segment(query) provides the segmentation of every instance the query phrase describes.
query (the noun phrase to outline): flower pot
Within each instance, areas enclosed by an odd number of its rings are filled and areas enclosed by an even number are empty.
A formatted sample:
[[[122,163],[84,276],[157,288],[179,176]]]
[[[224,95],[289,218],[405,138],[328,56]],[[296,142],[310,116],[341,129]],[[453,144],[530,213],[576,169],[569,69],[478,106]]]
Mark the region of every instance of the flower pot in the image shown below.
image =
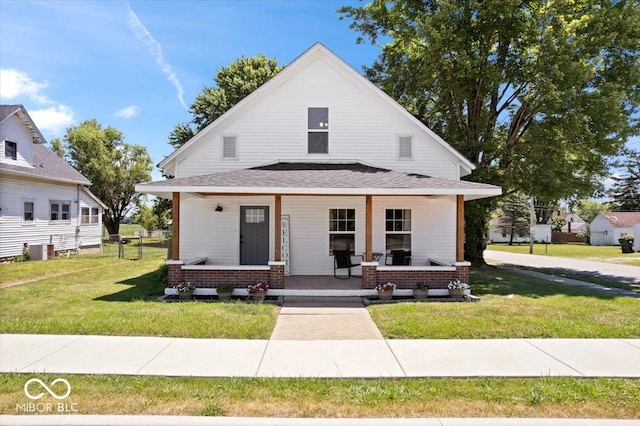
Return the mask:
[[[378,296],[380,300],[392,300],[393,296],[393,290],[389,290],[387,291],[378,291]]]
[[[232,294],[232,292],[218,292],[217,294],[217,298],[220,300],[231,300]]]
[[[414,298],[419,299],[427,299],[428,295],[428,289],[414,289],[413,292]]]
[[[251,294],[250,295],[251,299],[254,300],[264,300],[267,292],[264,290],[258,290]]]
[[[189,291],[185,292],[178,292],[179,299],[191,299],[193,296],[193,291]]]
[[[459,298],[464,297],[464,289],[449,289],[449,296],[452,297],[457,297]]]

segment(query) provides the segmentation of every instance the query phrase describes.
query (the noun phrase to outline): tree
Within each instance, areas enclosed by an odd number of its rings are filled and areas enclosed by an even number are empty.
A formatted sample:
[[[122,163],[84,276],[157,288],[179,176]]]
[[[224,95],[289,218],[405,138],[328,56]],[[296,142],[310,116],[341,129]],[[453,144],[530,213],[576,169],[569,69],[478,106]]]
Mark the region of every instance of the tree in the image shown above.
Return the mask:
[[[607,174],[607,157],[617,154],[629,136],[638,133],[638,106],[640,102],[640,72],[637,61],[640,50],[640,5],[634,0],[589,0],[567,1],[477,0],[375,0],[361,7],[344,7],[339,10],[343,18],[353,18],[352,27],[373,44],[383,41],[381,54],[373,65],[365,70],[367,76],[477,166],[469,180],[501,185],[505,193],[521,192],[552,200],[590,196]],[[466,203],[466,258],[475,263],[483,263],[482,242],[490,212],[495,209],[496,199],[485,199]]]
[[[640,212],[640,152],[632,150],[625,150],[622,158],[615,163],[616,166],[625,170],[620,177],[613,176],[614,183],[609,192],[609,194],[613,200],[612,204],[614,209],[618,211],[636,211]]]
[[[521,237],[528,236],[530,232],[530,223],[529,216],[530,214],[528,202],[526,197],[519,195],[512,195],[505,198],[502,207],[502,214],[498,220],[498,228],[502,233],[510,236],[508,244],[512,246],[514,237]]]
[[[96,119],[91,119],[83,122],[77,126],[68,129],[64,139],[71,165],[92,182],[91,191],[106,204],[108,208],[103,215],[103,221],[110,234],[118,234],[120,222],[131,208],[139,202],[140,194],[135,191],[135,184],[151,180],[152,160],[145,147],[126,143],[121,132],[110,126],[103,129]]]
[[[60,158],[64,158],[65,154],[63,143],[60,138],[55,138],[50,141],[52,151],[56,153]]]
[[[133,222],[138,224],[142,226],[145,230],[150,231],[158,228],[158,217],[153,213],[152,208],[147,205],[143,203],[137,207],[137,209],[133,216]]]
[[[169,136],[169,143],[175,148],[179,148],[197,133],[223,114],[274,76],[282,69],[275,58],[269,58],[262,54],[248,58],[242,57],[234,61],[227,67],[223,67],[217,71],[214,78],[215,86],[206,86],[196,98],[190,109],[193,117],[191,123],[181,123],[176,125]]]
[[[600,203],[595,201],[585,200],[579,200],[577,204],[574,209],[576,214],[586,222],[591,223],[595,217],[602,212],[611,210],[611,206],[606,203]]]

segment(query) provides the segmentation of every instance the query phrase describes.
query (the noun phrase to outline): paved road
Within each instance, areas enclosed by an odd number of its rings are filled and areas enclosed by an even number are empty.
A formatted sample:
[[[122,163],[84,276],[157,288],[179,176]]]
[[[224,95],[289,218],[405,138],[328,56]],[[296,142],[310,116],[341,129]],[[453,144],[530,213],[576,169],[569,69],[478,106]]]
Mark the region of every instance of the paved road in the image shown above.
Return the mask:
[[[622,282],[640,283],[640,267],[601,262],[589,261],[578,259],[537,255],[511,253],[498,251],[486,250],[484,254],[486,261],[496,261],[504,264],[531,267],[534,268],[556,268],[588,275],[605,278],[612,280],[618,280]]]

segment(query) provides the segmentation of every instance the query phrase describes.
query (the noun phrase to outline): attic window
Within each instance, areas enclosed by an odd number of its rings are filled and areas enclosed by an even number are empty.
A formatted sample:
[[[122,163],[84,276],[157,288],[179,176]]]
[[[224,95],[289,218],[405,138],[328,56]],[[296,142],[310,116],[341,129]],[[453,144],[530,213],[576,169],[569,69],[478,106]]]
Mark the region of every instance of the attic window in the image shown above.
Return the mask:
[[[237,159],[237,151],[236,136],[223,136],[223,151],[222,155],[224,159]]]
[[[412,137],[408,137],[399,137],[398,142],[398,159],[413,159],[412,150]]]
[[[5,141],[4,146],[4,153],[5,159],[16,160],[17,160],[17,142]]]
[[[328,137],[329,133],[328,108],[320,107],[310,107],[308,110],[308,154],[328,154]]]

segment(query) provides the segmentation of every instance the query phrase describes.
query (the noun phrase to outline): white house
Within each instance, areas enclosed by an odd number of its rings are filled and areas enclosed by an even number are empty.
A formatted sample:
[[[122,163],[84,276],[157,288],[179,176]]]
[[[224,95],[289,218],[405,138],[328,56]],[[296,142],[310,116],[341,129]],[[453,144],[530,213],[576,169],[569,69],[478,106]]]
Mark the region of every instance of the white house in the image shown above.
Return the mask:
[[[379,282],[392,280],[407,288],[419,280],[444,288],[450,279],[458,277],[468,282],[469,263],[463,261],[464,201],[501,194],[500,187],[460,180],[475,168],[470,162],[379,89],[319,42],[158,165],[175,179],[137,185],[137,190],[173,200],[173,260],[168,261],[170,285],[186,279],[201,288],[213,287],[222,282],[234,282],[239,288],[251,281],[268,281],[272,288],[286,288],[285,275],[334,275],[336,262],[332,250],[346,250],[363,258],[351,261],[363,264],[352,272],[363,275],[361,287],[371,289]],[[386,266],[386,255],[400,249],[407,258],[402,265]]]
[[[502,231],[499,226],[499,218],[495,218],[490,221],[487,236],[490,243],[507,243],[510,239],[510,235]],[[551,225],[543,224],[537,224],[533,227],[534,235],[534,242],[544,243],[545,242],[550,243],[551,241],[551,231],[552,233]],[[513,241],[515,243],[529,243],[529,235],[525,236],[514,236]]]
[[[640,223],[638,223],[634,225],[634,234],[633,232],[634,238],[634,251],[636,252],[640,252]]]
[[[590,229],[590,241],[592,245],[619,245],[619,240],[622,234],[634,235],[634,225],[640,224],[640,212],[602,212],[591,222]]]
[[[0,105],[0,200],[0,260],[22,255],[25,245],[31,247],[30,255],[36,258],[42,257],[42,251],[52,244],[55,251],[70,250],[101,250],[101,218],[105,205],[86,188],[92,183],[43,144],[45,140],[22,105]]]

